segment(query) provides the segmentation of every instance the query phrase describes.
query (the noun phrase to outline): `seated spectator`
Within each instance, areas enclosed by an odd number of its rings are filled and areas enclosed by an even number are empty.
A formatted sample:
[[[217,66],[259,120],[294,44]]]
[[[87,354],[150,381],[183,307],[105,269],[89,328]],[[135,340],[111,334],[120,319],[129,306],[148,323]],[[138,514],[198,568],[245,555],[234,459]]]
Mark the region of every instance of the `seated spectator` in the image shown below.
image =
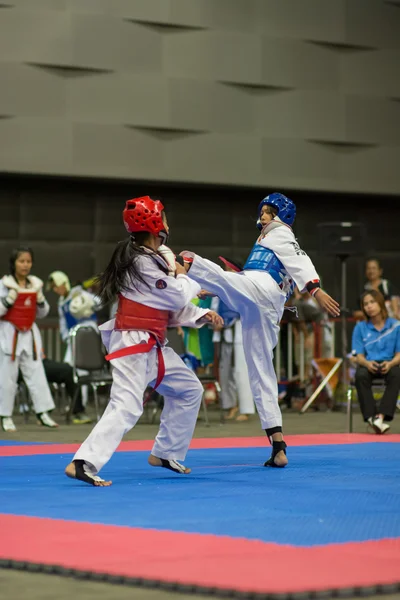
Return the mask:
[[[378,259],[374,258],[370,258],[366,261],[365,270],[365,275],[367,280],[364,286],[364,291],[375,290],[379,291],[384,298],[387,312],[389,317],[400,318],[400,306],[398,294],[393,285],[389,280],[382,278],[383,270]],[[354,317],[358,319],[364,319],[363,311],[358,311],[354,312]]]
[[[48,383],[65,384],[65,388],[71,403],[73,399],[76,391],[76,385],[73,378],[73,367],[67,363],[53,360],[44,357],[43,362],[46,378]],[[73,424],[86,424],[91,423],[91,419],[86,414],[82,402],[82,398],[80,390],[76,399],[72,419]]]
[[[54,383],[58,385],[64,384],[68,396],[71,403],[73,399],[77,387],[74,381],[73,374],[73,370],[72,366],[66,363],[46,358],[43,349],[41,354],[45,375],[48,383]],[[72,419],[73,424],[86,424],[91,423],[91,419],[86,414],[82,402],[81,393],[79,389],[75,404]],[[21,371],[19,371],[18,380],[18,385],[21,381],[25,381]],[[30,410],[27,406],[24,410]]]
[[[357,364],[355,376],[355,384],[362,413],[365,421],[379,434],[385,433],[389,428],[388,422],[393,419],[400,387],[400,322],[388,316],[384,299],[381,293],[375,290],[371,290],[364,293],[361,299],[361,306],[365,320],[357,324],[353,332],[352,343],[352,354],[356,356]],[[373,395],[372,387],[374,378],[383,378],[385,382],[385,390],[377,408]]]

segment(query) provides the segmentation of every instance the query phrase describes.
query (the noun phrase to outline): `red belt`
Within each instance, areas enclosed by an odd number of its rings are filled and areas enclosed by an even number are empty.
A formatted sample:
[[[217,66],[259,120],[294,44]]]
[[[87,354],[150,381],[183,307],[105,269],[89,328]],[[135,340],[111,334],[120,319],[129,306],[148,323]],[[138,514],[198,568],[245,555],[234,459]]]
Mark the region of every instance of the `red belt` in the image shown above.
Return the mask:
[[[15,326],[13,341],[11,359],[13,361],[15,361],[16,357],[16,353],[18,342],[19,331]],[[33,360],[37,360],[37,352],[35,340],[33,331],[31,329],[32,341],[32,348]]]
[[[152,338],[146,343],[142,343],[135,345],[130,346],[120,349],[105,356],[105,360],[109,361],[126,356],[137,354],[146,353],[150,351],[157,344],[157,349],[158,369],[156,382],[153,388],[155,390],[160,384],[164,377],[165,373],[165,364],[161,346],[157,342],[156,338]]]

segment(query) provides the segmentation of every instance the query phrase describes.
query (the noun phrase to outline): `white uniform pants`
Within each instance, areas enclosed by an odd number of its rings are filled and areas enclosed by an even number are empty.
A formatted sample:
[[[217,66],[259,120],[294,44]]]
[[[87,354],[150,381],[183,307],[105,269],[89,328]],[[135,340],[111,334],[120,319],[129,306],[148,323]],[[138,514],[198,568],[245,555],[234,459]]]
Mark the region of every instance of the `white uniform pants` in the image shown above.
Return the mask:
[[[94,466],[93,472],[98,472],[109,460],[119,445],[123,437],[137,422],[143,411],[143,393],[148,385],[154,386],[157,375],[157,353],[155,347],[148,353],[128,356],[113,360],[113,382],[109,403],[102,417],[75,455],[74,460],[84,460]],[[164,347],[163,352],[166,371],[164,378],[157,390],[164,398],[164,406],[161,416],[160,428],[151,453],[158,458],[184,460],[194,431],[203,392],[203,387],[193,372],[187,367],[179,356],[170,347]]]
[[[279,331],[279,322],[283,312],[284,298],[274,280],[266,273],[257,273],[255,277],[248,276],[243,272],[239,273],[227,272],[214,263],[196,255],[188,275],[196,281],[205,289],[219,296],[222,301],[231,309],[239,312],[243,331],[243,345],[253,397],[261,422],[262,428],[267,429],[282,425],[282,417],[278,402],[278,391],[277,380],[273,363],[273,350],[277,343]]]
[[[234,342],[234,378],[236,386],[239,403],[239,413],[249,415],[255,413],[255,407],[251,388],[243,345],[242,341],[238,342]],[[239,323],[235,323],[235,329]]]
[[[7,417],[12,417],[17,388],[18,370],[21,369],[22,374],[30,394],[34,408],[36,414],[53,410],[55,406],[45,374],[43,364],[41,359],[33,360],[33,357],[24,351],[12,361],[11,356],[0,351],[0,416]]]
[[[238,404],[240,414],[245,414],[247,415],[255,413],[255,407],[249,379],[247,366],[242,342],[228,343],[221,340],[221,350],[219,366],[219,381],[221,388],[220,397],[222,409],[226,410],[230,409]]]

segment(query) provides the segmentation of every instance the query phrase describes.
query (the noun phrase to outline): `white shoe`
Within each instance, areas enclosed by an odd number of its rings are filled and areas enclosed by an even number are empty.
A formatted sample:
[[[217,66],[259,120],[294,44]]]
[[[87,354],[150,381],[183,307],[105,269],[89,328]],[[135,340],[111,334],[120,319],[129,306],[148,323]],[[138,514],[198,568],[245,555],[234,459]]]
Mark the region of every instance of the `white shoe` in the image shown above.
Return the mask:
[[[376,433],[383,434],[389,430],[390,426],[386,423],[385,423],[381,417],[378,417],[373,420],[373,426]]]
[[[13,432],[17,431],[17,430],[13,421],[11,417],[1,417],[1,425],[3,430],[7,432]]]
[[[41,425],[52,428],[54,428],[58,427],[58,425],[50,416],[47,412],[43,412],[43,413],[37,415],[38,420],[38,424]]]

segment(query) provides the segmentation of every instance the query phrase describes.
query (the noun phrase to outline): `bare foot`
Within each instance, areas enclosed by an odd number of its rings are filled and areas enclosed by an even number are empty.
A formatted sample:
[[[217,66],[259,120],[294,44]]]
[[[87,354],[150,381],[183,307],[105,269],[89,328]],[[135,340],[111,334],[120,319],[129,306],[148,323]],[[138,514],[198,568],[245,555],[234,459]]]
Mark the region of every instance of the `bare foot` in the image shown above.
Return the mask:
[[[148,458],[148,462],[151,466],[156,467],[162,467],[167,468],[175,472],[182,474],[189,474],[191,471],[191,469],[186,467],[177,461],[172,459],[162,459],[157,457],[152,454],[150,454]]]
[[[241,422],[241,421],[245,421],[249,420],[249,416],[246,414],[239,414],[241,415],[237,416],[235,420]]]
[[[233,419],[237,413],[238,411],[238,407],[234,407],[230,409],[226,417],[227,420]]]
[[[274,458],[274,462],[277,467],[285,467],[288,463],[288,459],[285,453],[281,449],[281,451],[277,453],[277,454]]]
[[[73,461],[66,466],[65,473],[69,478],[76,479],[97,487],[107,487],[112,485],[112,481],[106,481],[95,475],[91,475],[89,471],[83,469],[83,465],[84,461]]]
[[[278,432],[272,435],[272,452],[271,456],[264,464],[264,466],[269,467],[285,467],[288,463],[288,459],[286,455],[286,450],[287,446],[283,439],[283,436],[281,432]]]

